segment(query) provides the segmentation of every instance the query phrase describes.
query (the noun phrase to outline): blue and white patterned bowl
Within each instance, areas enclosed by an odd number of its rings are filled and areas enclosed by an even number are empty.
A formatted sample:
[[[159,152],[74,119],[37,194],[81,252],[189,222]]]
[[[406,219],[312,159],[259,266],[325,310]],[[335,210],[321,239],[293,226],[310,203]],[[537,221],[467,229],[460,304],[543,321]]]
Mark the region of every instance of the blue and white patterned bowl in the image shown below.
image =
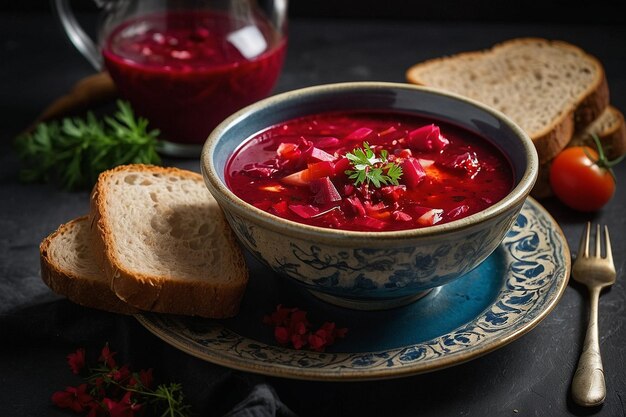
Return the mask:
[[[218,126],[208,137],[201,154],[201,166],[206,185],[223,210],[228,221],[243,245],[260,260],[281,275],[297,281],[324,300],[347,307],[361,309],[381,309],[402,305],[417,299],[433,288],[446,284],[474,269],[496,249],[517,217],[536,180],[538,167],[538,157],[532,141],[521,129],[501,113],[469,99],[438,90],[406,84],[375,82],[356,82],[316,86],[280,94],[258,102],[234,114]],[[321,112],[343,110],[377,110],[407,112],[450,123],[476,133],[492,142],[510,160],[514,175],[514,188],[504,199],[479,213],[448,223],[419,229],[387,232],[363,232],[336,230],[305,225],[280,218],[256,208],[237,197],[225,186],[225,168],[229,157],[245,139],[270,126],[295,118]]]

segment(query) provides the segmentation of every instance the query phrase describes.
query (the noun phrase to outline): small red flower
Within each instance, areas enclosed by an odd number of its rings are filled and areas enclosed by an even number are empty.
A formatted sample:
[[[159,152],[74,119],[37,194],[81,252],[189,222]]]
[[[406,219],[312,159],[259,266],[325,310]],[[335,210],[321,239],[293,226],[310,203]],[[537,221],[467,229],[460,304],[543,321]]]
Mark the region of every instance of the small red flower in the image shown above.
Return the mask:
[[[82,348],[76,350],[76,352],[67,355],[67,360],[71,370],[75,374],[79,374],[85,366],[85,350]]]
[[[118,383],[121,383],[127,380],[131,375],[130,368],[129,370],[129,365],[126,364],[121,367],[112,369],[108,376]]]
[[[325,322],[320,329],[316,331],[316,334],[324,340],[327,345],[330,345],[334,343],[336,334],[335,330],[336,326],[334,322]]]
[[[79,349],[75,352],[68,355],[67,360],[72,372],[76,374],[83,372],[83,378],[87,382],[76,387],[68,387],[64,390],[53,393],[51,400],[57,407],[69,409],[85,417],[133,417],[143,415],[146,408],[153,408],[158,411],[159,415],[183,415],[191,407],[183,402],[183,393],[180,384],[159,385],[156,390],[152,389],[153,381],[152,368],[134,373],[128,363],[118,367],[114,355],[107,343],[103,348],[98,360],[100,364],[95,367],[88,367],[85,363],[85,349]]]
[[[108,411],[111,417],[134,417],[136,412],[139,412],[143,406],[141,404],[137,404],[132,402],[132,392],[128,391],[124,395],[119,402],[117,402],[109,398],[104,398],[103,402]]]
[[[269,315],[262,317],[265,324],[274,326],[274,336],[276,341],[282,345],[286,345],[290,343],[297,350],[307,347],[307,346],[316,351],[322,351],[328,346],[333,344],[337,338],[345,337],[347,330],[346,328],[337,329],[334,322],[325,322],[319,329],[314,332],[310,330],[311,324],[308,320],[306,311],[295,308],[286,308],[279,304],[275,311]]]
[[[294,331],[300,334],[304,334],[307,331],[310,324],[307,319],[306,315],[307,315],[306,311],[295,309],[292,313],[290,319],[291,326]]]
[[[274,336],[276,340],[279,344],[286,344],[289,342],[290,338],[289,332],[287,328],[282,326],[276,326],[274,330]]]
[[[112,369],[116,367],[117,365],[114,356],[118,353],[110,351],[109,346],[107,342],[103,348],[101,352],[101,354],[99,358],[99,361],[103,362],[108,368]]]
[[[82,384],[77,387],[67,387],[65,391],[59,391],[52,394],[52,402],[57,406],[61,408],[68,408],[77,413],[85,411],[90,404],[93,403],[93,398],[86,392],[87,388],[87,384]]]
[[[297,350],[301,349],[306,346],[306,345],[308,341],[308,336],[307,338],[308,333],[302,334],[297,334],[293,333],[291,337],[291,342],[294,348]]]
[[[295,348],[298,349],[302,348],[306,343],[306,335],[309,331],[310,324],[306,317],[306,312],[301,310],[295,309],[292,314],[290,318],[289,325],[289,331],[291,335],[292,343]]]
[[[316,332],[310,335],[309,340],[309,344],[313,350],[319,351],[323,351],[325,347],[333,344],[337,338],[343,338],[347,332],[346,328],[337,329],[334,322],[325,322]]]
[[[323,351],[326,345],[326,342],[323,337],[320,337],[317,333],[315,334],[310,334],[308,338],[308,341],[311,348],[316,351]]]

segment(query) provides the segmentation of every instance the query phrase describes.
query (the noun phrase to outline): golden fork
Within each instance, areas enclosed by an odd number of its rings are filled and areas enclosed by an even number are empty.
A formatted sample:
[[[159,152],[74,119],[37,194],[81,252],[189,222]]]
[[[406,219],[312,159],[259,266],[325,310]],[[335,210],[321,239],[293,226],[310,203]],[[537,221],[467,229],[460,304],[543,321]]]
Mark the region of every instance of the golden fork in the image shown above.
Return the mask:
[[[589,254],[590,223],[588,222],[585,231],[582,236],[577,257],[573,265],[572,272],[574,280],[585,285],[588,289],[590,294],[590,310],[588,327],[577,369],[573,378],[571,389],[573,400],[578,404],[584,406],[595,406],[601,404],[606,396],[606,389],[602,361],[600,353],[598,333],[598,312],[599,296],[602,289],[613,284],[617,278],[612,256],[608,227],[604,225],[605,256],[601,257],[601,232],[600,225],[596,226],[595,245],[595,251],[593,255]]]

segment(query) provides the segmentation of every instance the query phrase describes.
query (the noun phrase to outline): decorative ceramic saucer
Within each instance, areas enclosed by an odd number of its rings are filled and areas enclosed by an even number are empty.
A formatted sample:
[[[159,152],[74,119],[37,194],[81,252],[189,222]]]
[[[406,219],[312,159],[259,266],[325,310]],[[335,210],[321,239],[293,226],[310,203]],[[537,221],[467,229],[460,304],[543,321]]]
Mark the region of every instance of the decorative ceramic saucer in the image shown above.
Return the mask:
[[[292,283],[282,279],[250,257],[247,258],[251,278],[238,317],[226,320],[216,320],[147,313],[136,315],[140,323],[160,338],[181,350],[199,358],[221,365],[245,371],[289,378],[313,380],[361,380],[400,377],[439,369],[464,362],[499,348],[528,332],[552,311],[566,287],[570,271],[570,257],[567,242],[559,226],[541,205],[529,197],[516,222],[496,251],[478,267],[460,279],[436,289],[421,299],[407,306],[381,311],[360,311],[347,309],[328,304]],[[322,353],[279,346],[273,339],[273,329],[261,323],[263,316],[274,311],[278,304],[306,310],[313,327],[332,320],[339,327],[348,327],[348,334]]]

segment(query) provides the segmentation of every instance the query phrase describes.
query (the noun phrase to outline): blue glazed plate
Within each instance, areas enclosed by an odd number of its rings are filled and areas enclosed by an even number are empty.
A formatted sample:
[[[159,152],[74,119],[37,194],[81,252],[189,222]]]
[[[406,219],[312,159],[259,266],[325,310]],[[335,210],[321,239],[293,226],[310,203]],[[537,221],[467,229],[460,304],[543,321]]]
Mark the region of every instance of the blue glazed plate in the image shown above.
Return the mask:
[[[313,380],[361,380],[400,377],[439,369],[464,362],[499,348],[528,332],[552,311],[566,287],[570,271],[570,255],[566,240],[559,226],[541,205],[529,197],[515,223],[497,250],[477,268],[460,279],[436,289],[425,297],[405,307],[382,311],[355,311],[327,304],[289,281],[283,280],[251,257],[247,258],[251,278],[238,317],[226,320],[214,320],[161,314],[143,313],[136,316],[140,323],[163,340],[181,350],[204,360],[240,370],[289,378]],[[261,323],[263,316],[274,311],[278,304],[305,309],[314,328],[326,321],[334,321],[338,327],[349,328],[346,337],[337,341],[324,352],[316,352],[279,346],[273,339],[273,329]]]

